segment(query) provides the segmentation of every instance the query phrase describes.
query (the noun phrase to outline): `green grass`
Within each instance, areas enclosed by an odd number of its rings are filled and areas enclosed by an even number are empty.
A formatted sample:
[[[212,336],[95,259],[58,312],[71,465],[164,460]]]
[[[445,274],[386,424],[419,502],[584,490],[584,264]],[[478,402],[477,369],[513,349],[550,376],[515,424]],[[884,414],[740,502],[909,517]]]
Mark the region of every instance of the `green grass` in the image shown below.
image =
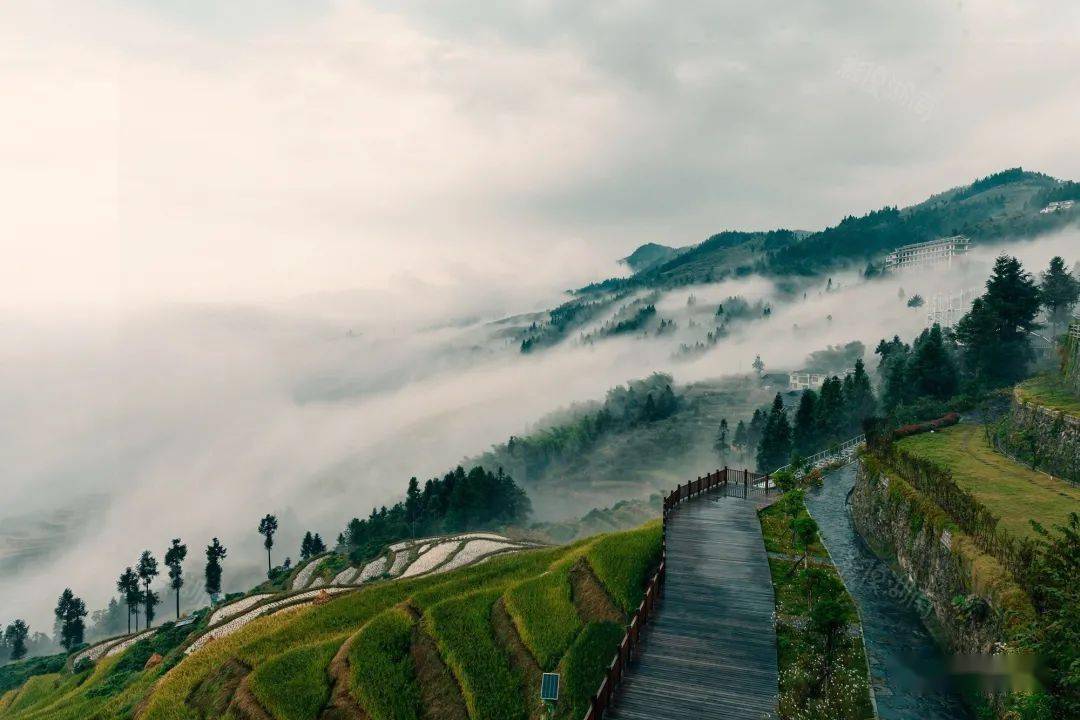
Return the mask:
[[[512,668],[509,654],[497,643],[490,621],[493,606],[502,593],[497,590],[479,592],[443,601],[433,606],[424,618],[426,628],[435,640],[442,656],[460,684],[470,717],[474,720],[517,720],[525,717],[526,711],[521,690],[522,679],[517,671]]]
[[[634,530],[604,537],[592,545],[585,555],[590,566],[613,601],[625,612],[632,613],[640,602],[648,578],[659,562],[661,549],[662,527],[660,521],[654,521]]]
[[[330,662],[343,643],[357,633],[351,659],[358,671],[350,688],[374,719],[415,717],[419,705],[409,649],[414,622],[398,608],[405,601],[422,612],[425,629],[435,640],[441,658],[454,675],[472,718],[524,718],[529,707],[522,677],[492,625],[492,605],[504,597],[516,625],[531,651],[547,659],[547,668],[562,667],[565,688],[579,687],[583,703],[594,689],[621,633],[618,625],[582,626],[572,603],[566,573],[574,563],[587,556],[604,585],[621,593],[615,601],[628,608],[635,607],[661,547],[659,522],[635,531],[596,537],[565,546],[514,553],[441,575],[377,582],[322,604],[259,618],[228,637],[216,639],[189,656],[182,653],[185,631],[168,629],[116,657],[101,660],[93,669],[76,677],[66,670],[23,683],[30,666],[6,672],[23,686],[15,695],[1,693],[0,716],[4,720],[129,720],[138,708],[138,720],[203,720],[207,713],[201,698],[213,700],[215,683],[226,702],[233,686],[218,677],[226,666],[251,667],[246,686],[276,720],[315,719],[326,705],[331,688]],[[142,670],[150,652],[161,652],[166,661],[156,669]],[[216,704],[213,717],[224,712]]]
[[[785,513],[782,503],[775,503],[758,512],[762,529],[766,550],[791,556],[801,556],[801,551],[795,548],[792,541],[792,534],[789,528],[790,517]],[[814,557],[827,557],[827,553],[820,540],[819,534],[815,533],[815,538],[809,547],[809,554]],[[804,505],[800,512],[798,517],[810,517]]]
[[[15,697],[9,708],[9,712],[16,713],[33,707],[48,700],[56,688],[62,677],[60,673],[50,673],[52,674],[36,675],[28,679]]]
[[[551,672],[583,627],[572,600],[569,572],[570,566],[564,563],[560,568],[518,584],[506,593],[505,604],[523,641],[543,670]]]
[[[330,686],[325,669],[341,644],[340,638],[324,642],[296,648],[275,657],[257,667],[249,677],[249,687],[262,706],[277,720],[315,720],[329,698]]]
[[[8,691],[19,687],[30,677],[37,675],[56,673],[64,669],[68,656],[64,653],[54,655],[37,657],[21,660],[0,666],[0,697]]]
[[[565,655],[560,667],[563,680],[562,696],[558,716],[562,718],[579,718],[584,716],[591,696],[599,686],[625,632],[624,628],[612,622],[589,623],[578,636]]]
[[[956,482],[971,492],[992,512],[999,517],[1002,527],[1022,537],[1034,536],[1029,520],[1033,519],[1048,527],[1065,522],[1070,512],[1080,512],[1080,489],[1032,470],[996,452],[987,444],[982,425],[961,424],[946,429],[905,438],[896,443],[898,447],[936,462],[950,469]]]
[[[1053,410],[1061,411],[1080,418],[1080,395],[1075,388],[1066,383],[1059,375],[1040,375],[1027,380],[1016,387],[1016,393],[1022,401],[1044,406]]]
[[[393,608],[375,617],[360,630],[349,653],[350,677],[350,688],[373,720],[417,720],[420,716],[420,695],[410,654],[411,638],[416,621],[408,612],[399,608]]]

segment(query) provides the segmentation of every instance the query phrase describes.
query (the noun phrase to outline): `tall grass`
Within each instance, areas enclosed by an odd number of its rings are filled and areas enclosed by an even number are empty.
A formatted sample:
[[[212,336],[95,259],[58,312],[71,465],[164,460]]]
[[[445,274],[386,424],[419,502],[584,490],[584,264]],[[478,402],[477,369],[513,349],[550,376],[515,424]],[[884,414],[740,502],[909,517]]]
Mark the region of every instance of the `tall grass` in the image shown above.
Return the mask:
[[[641,600],[642,594],[651,572],[655,569],[659,562],[662,539],[662,526],[659,520],[647,524],[633,531],[608,535],[593,544],[586,554],[586,558],[600,582],[616,604],[627,613],[633,612]]]
[[[509,590],[505,596],[505,606],[513,620],[521,638],[543,670],[549,671],[553,669],[582,628],[582,623],[573,604],[568,565],[564,564],[561,568],[520,583]]]
[[[561,666],[564,687],[557,717],[577,719],[584,716],[591,696],[599,686],[624,634],[624,628],[612,622],[588,623],[564,656]]]
[[[335,639],[293,649],[277,656],[257,667],[249,676],[249,687],[261,705],[277,720],[315,720],[329,699],[330,689],[326,668],[345,638],[340,636]]]
[[[440,652],[461,686],[469,716],[474,720],[521,720],[526,714],[521,688],[523,680],[513,668],[506,650],[498,644],[490,622],[493,604],[500,598],[501,590],[479,592],[449,599],[432,606],[424,618],[426,628],[435,639]]]
[[[375,617],[360,630],[349,652],[350,687],[373,720],[417,720],[420,716],[420,693],[410,655],[411,638],[416,621],[410,614],[399,608],[392,608]]]

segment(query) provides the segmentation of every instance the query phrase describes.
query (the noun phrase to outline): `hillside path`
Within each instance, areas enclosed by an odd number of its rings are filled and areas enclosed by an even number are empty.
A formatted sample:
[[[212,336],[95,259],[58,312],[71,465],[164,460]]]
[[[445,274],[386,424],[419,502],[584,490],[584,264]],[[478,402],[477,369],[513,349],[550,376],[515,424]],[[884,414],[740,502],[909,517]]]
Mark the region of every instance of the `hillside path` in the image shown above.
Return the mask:
[[[646,632],[644,650],[624,681],[617,702],[604,717],[631,720],[757,720],[775,711],[778,682],[776,643],[773,619],[774,597],[767,556],[753,498],[724,497],[722,493],[709,493],[681,504],[668,520],[666,588],[653,625]]]

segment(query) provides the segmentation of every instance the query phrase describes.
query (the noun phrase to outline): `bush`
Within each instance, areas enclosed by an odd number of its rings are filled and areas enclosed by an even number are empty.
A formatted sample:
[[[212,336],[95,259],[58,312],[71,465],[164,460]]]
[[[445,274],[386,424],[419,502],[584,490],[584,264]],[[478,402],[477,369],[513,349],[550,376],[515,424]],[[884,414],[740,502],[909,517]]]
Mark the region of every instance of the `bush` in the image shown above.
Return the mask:
[[[942,416],[929,421],[904,425],[896,429],[893,433],[894,440],[954,425],[958,423],[960,419],[959,413],[949,412]]]
[[[399,608],[392,608],[369,621],[360,631],[349,652],[350,686],[354,695],[358,698],[373,720],[416,720],[420,715],[420,695],[410,655],[412,633],[416,622],[409,613]]]

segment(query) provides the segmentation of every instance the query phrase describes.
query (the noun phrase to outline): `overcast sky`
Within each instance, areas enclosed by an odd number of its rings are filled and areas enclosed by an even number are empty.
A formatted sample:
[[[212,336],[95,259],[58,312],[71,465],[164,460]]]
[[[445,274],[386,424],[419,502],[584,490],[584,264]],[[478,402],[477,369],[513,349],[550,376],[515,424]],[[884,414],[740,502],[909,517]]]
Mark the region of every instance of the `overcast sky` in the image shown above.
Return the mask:
[[[729,2],[406,0],[382,2],[164,0],[80,2],[12,1],[0,4],[0,74],[5,92],[0,122],[0,244],[0,310],[11,317],[59,309],[130,308],[157,301],[260,301],[418,280],[452,288],[458,283],[561,282],[608,271],[607,262],[648,241],[687,245],[723,228],[815,228],[884,204],[904,204],[1004,167],[1019,165],[1080,179],[1080,5],[1074,2],[934,1]]]

